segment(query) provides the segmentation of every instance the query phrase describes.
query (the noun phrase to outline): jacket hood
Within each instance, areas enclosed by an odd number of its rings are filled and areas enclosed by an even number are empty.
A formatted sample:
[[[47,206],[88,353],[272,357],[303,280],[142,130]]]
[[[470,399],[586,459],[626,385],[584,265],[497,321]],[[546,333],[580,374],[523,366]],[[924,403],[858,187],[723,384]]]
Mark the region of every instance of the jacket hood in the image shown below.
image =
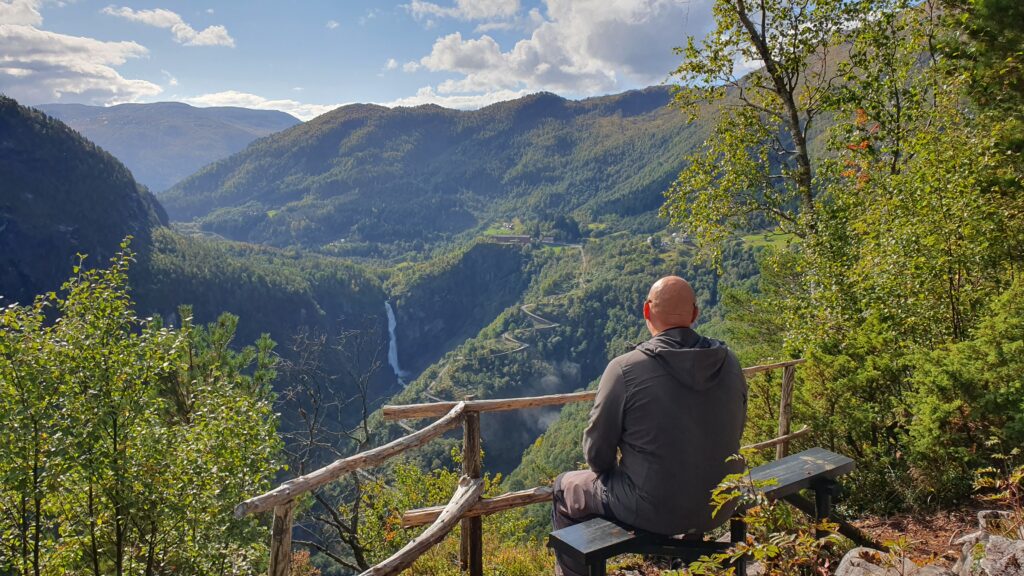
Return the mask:
[[[680,384],[696,390],[703,390],[714,386],[718,381],[723,368],[728,358],[728,349],[723,342],[702,336],[690,328],[679,327],[667,330],[636,346],[636,350],[656,360]]]

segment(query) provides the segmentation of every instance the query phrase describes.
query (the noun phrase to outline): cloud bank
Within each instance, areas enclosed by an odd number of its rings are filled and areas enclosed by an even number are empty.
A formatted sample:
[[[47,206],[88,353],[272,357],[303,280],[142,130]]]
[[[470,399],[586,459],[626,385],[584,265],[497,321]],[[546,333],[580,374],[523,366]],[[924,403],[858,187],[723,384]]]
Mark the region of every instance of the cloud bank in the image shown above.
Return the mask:
[[[136,42],[110,42],[40,30],[43,20],[40,10],[41,0],[0,0],[0,90],[19,101],[34,104],[70,99],[77,102],[104,104],[134,101],[159,94],[162,90],[158,84],[144,80],[124,78],[114,69],[130,59],[144,57],[149,53],[146,48]]]
[[[111,5],[103,9],[102,13],[156,27],[170,30],[175,41],[186,46],[217,46],[234,47],[235,43],[225,27],[220,25],[209,26],[201,31],[197,31],[183,20],[180,15],[172,11],[164,9],[134,10],[127,7],[116,7]]]
[[[417,19],[424,19],[432,17],[450,17],[465,20],[487,20],[512,17],[517,14],[520,8],[519,0],[456,0],[453,6],[445,7],[431,2],[420,0],[412,0],[412,2],[404,7]]]
[[[410,72],[422,69],[454,76],[430,87],[437,96],[465,96],[504,92],[531,92],[546,90],[573,96],[585,96],[663,82],[679,62],[672,48],[684,44],[687,35],[703,35],[712,25],[710,0],[546,0],[546,11],[531,10],[527,17],[532,33],[506,50],[485,31],[505,28],[501,21],[483,23],[477,27],[478,38],[464,37],[459,31],[437,38],[429,53],[416,62],[407,63],[402,69]],[[444,16],[470,19],[469,12],[460,1],[448,8],[424,2],[414,2],[407,8],[415,16]],[[507,11],[512,2],[505,3],[503,12],[492,6],[489,11],[483,6],[500,3],[468,1],[480,19],[521,17]]]
[[[279,110],[292,115],[301,120],[306,121],[343,105],[344,104],[308,104],[289,99],[269,99],[255,94],[232,90],[201,95],[182,99],[183,102],[200,107],[231,106],[265,110]]]

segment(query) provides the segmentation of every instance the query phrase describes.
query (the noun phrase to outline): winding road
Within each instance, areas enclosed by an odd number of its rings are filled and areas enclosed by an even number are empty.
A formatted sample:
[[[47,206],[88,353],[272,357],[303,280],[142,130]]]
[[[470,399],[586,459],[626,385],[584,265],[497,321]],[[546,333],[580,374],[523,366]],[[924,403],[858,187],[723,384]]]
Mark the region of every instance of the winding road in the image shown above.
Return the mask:
[[[499,340],[512,345],[514,349],[473,357],[477,359],[490,358],[518,353],[530,347],[529,343],[519,340],[516,335],[523,336],[528,333],[555,328],[562,324],[544,318],[531,310],[539,304],[551,302],[584,288],[587,263],[587,258],[583,244],[566,244],[550,242],[545,245],[579,249],[581,262],[577,279],[578,286],[570,291],[550,296],[535,303],[523,304],[519,306],[520,311],[530,319],[534,325],[530,328],[511,330],[505,332],[500,336]],[[445,376],[456,360],[465,360],[467,357],[459,356],[447,361],[438,374],[421,394],[429,400],[436,402],[448,401],[433,394],[434,386]]]

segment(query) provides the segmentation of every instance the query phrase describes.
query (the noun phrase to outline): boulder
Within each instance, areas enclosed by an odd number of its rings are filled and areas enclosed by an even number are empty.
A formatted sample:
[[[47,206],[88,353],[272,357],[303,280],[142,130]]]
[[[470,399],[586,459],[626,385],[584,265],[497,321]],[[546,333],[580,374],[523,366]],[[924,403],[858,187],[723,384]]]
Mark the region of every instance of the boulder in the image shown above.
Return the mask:
[[[1005,538],[981,530],[960,538],[955,542],[962,546],[961,557],[954,567],[954,571],[957,576],[1024,576],[1024,541]]]
[[[836,572],[836,576],[957,576],[944,567],[928,565],[921,568],[907,558],[898,558],[884,552],[864,547],[858,547],[847,553],[843,558]]]

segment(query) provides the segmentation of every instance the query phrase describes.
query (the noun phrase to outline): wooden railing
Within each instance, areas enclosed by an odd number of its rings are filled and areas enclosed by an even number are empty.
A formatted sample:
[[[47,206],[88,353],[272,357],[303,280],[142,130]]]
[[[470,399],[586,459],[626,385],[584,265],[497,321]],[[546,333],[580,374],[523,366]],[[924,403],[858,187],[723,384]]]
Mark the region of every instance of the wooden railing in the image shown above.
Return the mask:
[[[431,525],[395,554],[366,571],[362,576],[380,576],[397,574],[408,567],[428,549],[442,540],[461,521],[460,566],[472,576],[482,576],[482,516],[531,504],[551,502],[551,488],[543,487],[509,493],[492,498],[483,498],[480,421],[481,412],[506,411],[592,401],[597,392],[586,392],[506,399],[471,400],[382,407],[385,420],[396,420],[441,417],[430,425],[379,447],[338,460],[313,472],[290,480],[268,492],[238,504],[234,511],[236,518],[273,509],[269,575],[274,576],[290,575],[293,514],[297,498],[347,474],[378,465],[403,452],[422,446],[461,424],[463,428],[462,476],[456,491],[447,505],[406,511],[401,519],[404,527]],[[776,458],[786,456],[790,441],[809,432],[806,426],[795,432],[791,432],[792,396],[796,366],[805,361],[800,359],[751,367],[742,370],[746,376],[777,369],[783,369],[777,438],[743,447],[751,449],[776,448]]]

